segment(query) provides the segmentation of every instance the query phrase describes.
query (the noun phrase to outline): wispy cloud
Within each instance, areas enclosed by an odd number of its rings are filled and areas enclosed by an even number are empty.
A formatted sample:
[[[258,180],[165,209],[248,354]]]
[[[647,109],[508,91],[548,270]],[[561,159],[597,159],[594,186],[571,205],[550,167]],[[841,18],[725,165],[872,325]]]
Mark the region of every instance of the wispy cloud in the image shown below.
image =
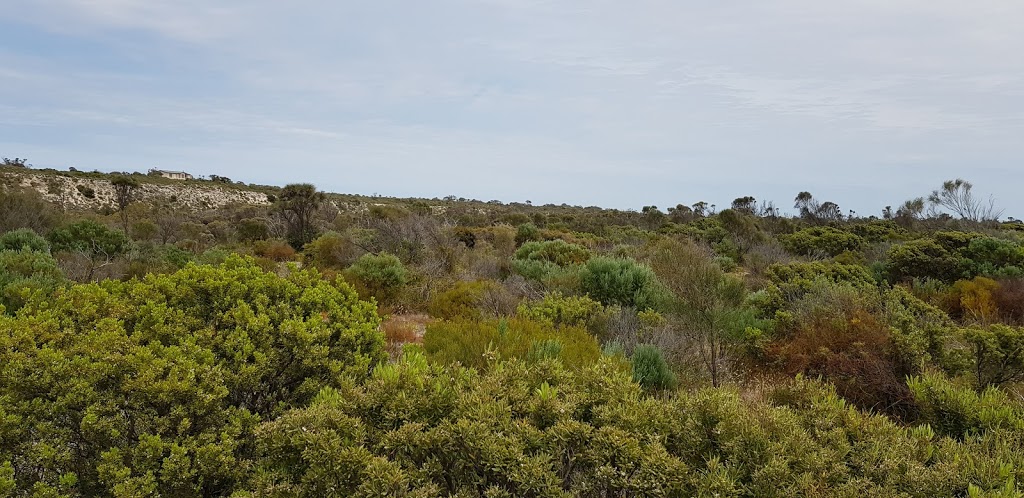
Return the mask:
[[[269,182],[308,179],[333,189],[413,195],[457,195],[620,206],[666,205],[703,199],[725,204],[738,194],[786,200],[805,188],[865,213],[927,191],[950,175],[965,175],[1009,204],[1023,178],[1024,59],[1012,56],[1024,48],[1024,4],[995,0],[966,3],[949,0],[766,1],[754,3],[669,1],[467,0],[354,2],[249,0],[10,0],[0,12],[0,23],[20,33],[0,50],[0,147],[44,165],[89,163],[118,169],[152,163]]]

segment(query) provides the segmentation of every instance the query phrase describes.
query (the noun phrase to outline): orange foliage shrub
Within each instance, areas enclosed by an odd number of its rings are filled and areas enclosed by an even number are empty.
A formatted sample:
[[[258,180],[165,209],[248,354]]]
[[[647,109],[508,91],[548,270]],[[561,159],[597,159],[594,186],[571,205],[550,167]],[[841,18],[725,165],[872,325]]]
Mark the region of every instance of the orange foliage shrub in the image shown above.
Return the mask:
[[[415,314],[401,315],[397,314],[388,316],[383,322],[381,326],[385,336],[388,351],[394,355],[399,354],[405,344],[414,343],[422,343],[422,339],[427,326],[431,321],[430,317],[420,314]]]
[[[258,256],[264,257],[277,262],[291,261],[295,255],[295,249],[285,241],[281,240],[268,240],[266,241],[260,241],[255,244],[254,251]]]

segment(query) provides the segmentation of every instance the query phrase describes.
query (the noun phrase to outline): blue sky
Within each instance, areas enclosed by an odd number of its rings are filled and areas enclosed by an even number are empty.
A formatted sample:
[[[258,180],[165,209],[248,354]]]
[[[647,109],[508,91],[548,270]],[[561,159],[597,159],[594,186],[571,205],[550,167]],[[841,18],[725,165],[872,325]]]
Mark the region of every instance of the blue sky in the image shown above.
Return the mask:
[[[752,3],[721,0],[436,0],[432,1],[262,0],[5,0],[0,16],[0,155],[26,157],[37,167],[143,171],[153,166],[270,184],[309,181],[328,191],[405,196],[443,196],[635,208],[707,201],[722,206],[743,195],[772,200],[785,209],[802,189],[864,215],[927,193],[947,179],[964,176],[982,196],[993,195],[1010,216],[1024,215],[1024,59],[1024,3],[1016,0],[849,0],[764,0]]]

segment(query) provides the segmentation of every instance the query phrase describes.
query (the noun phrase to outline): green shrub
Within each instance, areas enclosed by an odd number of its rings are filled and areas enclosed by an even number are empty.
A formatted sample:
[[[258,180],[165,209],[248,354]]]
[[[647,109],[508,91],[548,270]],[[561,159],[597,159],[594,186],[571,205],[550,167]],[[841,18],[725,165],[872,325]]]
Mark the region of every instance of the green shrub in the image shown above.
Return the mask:
[[[1024,411],[1019,403],[1009,398],[1004,392],[992,387],[977,392],[969,387],[958,386],[940,375],[926,374],[908,380],[908,384],[916,399],[920,410],[920,423],[926,423],[942,435],[961,440],[970,436],[980,436],[990,431],[1007,430],[1024,435]]]
[[[962,268],[963,263],[961,259],[934,240],[926,239],[918,239],[894,246],[889,251],[886,269],[890,279],[896,281],[931,278],[947,282],[955,280],[963,273]]]
[[[565,296],[557,292],[547,294],[539,301],[525,301],[520,304],[517,311],[519,317],[547,323],[555,327],[568,326],[589,327],[603,313],[604,309],[601,304],[586,296]]]
[[[514,254],[514,259],[519,260],[545,261],[561,267],[576,264],[582,264],[592,257],[590,251],[579,245],[568,243],[560,239],[540,242],[532,241],[524,243]]]
[[[866,222],[849,225],[848,230],[868,242],[877,243],[900,238],[906,236],[906,230],[902,228],[895,222],[891,220],[874,220]]]
[[[1024,380],[1024,328],[996,324],[986,327],[976,327],[967,329],[964,334],[965,339],[970,346],[974,357],[976,381],[979,388],[990,386],[999,386],[1003,384]]]
[[[15,230],[0,235],[0,251],[28,251],[48,253],[50,249],[50,245],[48,241],[34,232],[33,230],[26,228]]]
[[[882,298],[882,313],[890,328],[894,356],[906,372],[918,373],[930,367],[937,367],[953,376],[969,368],[969,358],[966,350],[961,345],[956,333],[956,327],[946,313],[914,296],[910,291],[900,286],[884,291]]]
[[[547,341],[557,341],[560,345],[557,358],[571,368],[580,368],[597,360],[601,353],[596,339],[580,327],[566,327],[556,328],[548,324],[524,319],[482,321],[460,320],[436,322],[428,325],[424,338],[424,348],[431,360],[441,364],[459,363],[476,368],[487,368],[489,363],[513,358],[528,359],[536,346]]]
[[[817,253],[823,253],[833,257],[848,251],[857,252],[864,248],[865,242],[863,238],[855,234],[831,227],[810,227],[791,234],[781,236],[780,240],[788,251],[801,255],[813,255]]]
[[[487,297],[503,291],[499,283],[491,280],[482,280],[478,281],[458,281],[448,289],[432,296],[428,304],[428,311],[432,317],[452,320],[458,318],[478,320],[484,318],[487,310],[483,309]]]
[[[676,387],[677,383],[676,375],[672,372],[659,349],[652,345],[640,345],[635,349],[631,360],[632,366],[633,379],[643,388],[648,391],[670,390]]]
[[[346,270],[346,274],[352,278],[372,296],[383,302],[389,302],[395,298],[407,284],[410,277],[409,273],[398,257],[387,253],[375,254],[368,253],[360,257]]]
[[[335,232],[327,232],[304,246],[303,253],[306,263],[325,269],[340,269],[352,264],[356,257],[357,247],[345,237]]]
[[[106,258],[111,258],[124,253],[128,250],[130,242],[127,236],[121,230],[115,230],[95,221],[86,219],[78,221],[57,229],[50,233],[49,240],[54,251],[80,252],[86,254],[95,259]]]
[[[240,241],[253,242],[269,238],[269,229],[265,220],[257,218],[247,218],[239,221],[235,226],[235,232]]]
[[[965,276],[982,276],[1019,277],[1024,275],[1024,247],[1012,241],[987,237],[979,237],[971,240],[967,247],[960,250],[960,254],[965,258],[964,267]]]
[[[309,407],[293,410],[259,428],[259,468],[248,488],[257,495],[430,496],[904,496],[908,497],[963,496],[1002,492],[1011,497],[1024,472],[1017,438],[1005,431],[986,432],[982,440],[956,441],[934,433],[927,427],[907,427],[850,408],[827,385],[802,379],[770,389],[765,399],[746,400],[732,390],[685,391],[659,397],[645,396],[637,384],[609,358],[580,370],[567,370],[551,363],[510,362],[481,373],[429,363],[420,353],[409,352],[398,362],[378,367],[365,385],[323,391]]]
[[[76,186],[76,190],[84,197],[88,199],[95,199],[95,190],[85,185],[80,184]]]
[[[252,261],[233,256],[221,267],[191,265],[171,275],[151,275],[141,280],[74,286],[52,298],[30,300],[16,317],[0,317],[0,420],[0,460],[14,462],[16,488],[43,495],[102,496],[131,495],[195,496],[228,494],[250,482],[256,425],[289,409],[306,405],[323,387],[338,387],[367,376],[371,368],[386,357],[376,311],[345,284],[328,282],[315,272],[295,269],[286,278],[261,271]]]
[[[580,274],[581,289],[593,299],[605,305],[616,305],[632,307],[639,309],[660,309],[666,301],[666,293],[653,271],[648,266],[631,259],[622,258],[594,257],[585,264]]]
[[[13,314],[33,298],[43,298],[68,282],[52,256],[42,252],[1,250],[0,255],[0,306],[6,309],[7,313]]]
[[[540,240],[540,232],[536,225],[528,223],[518,225],[515,237],[515,244],[518,246],[522,245],[527,242]]]

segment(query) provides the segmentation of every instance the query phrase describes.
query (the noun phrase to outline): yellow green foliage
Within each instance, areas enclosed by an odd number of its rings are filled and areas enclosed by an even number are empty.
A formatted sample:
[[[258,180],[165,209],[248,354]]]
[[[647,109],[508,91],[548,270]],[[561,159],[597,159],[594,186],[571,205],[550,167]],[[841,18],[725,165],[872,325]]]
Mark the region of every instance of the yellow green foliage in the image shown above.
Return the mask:
[[[502,292],[501,285],[492,280],[481,280],[477,281],[458,281],[448,289],[432,296],[428,304],[428,311],[432,317],[444,319],[484,319],[484,302],[492,295]]]
[[[517,312],[518,317],[544,322],[556,327],[568,325],[572,326],[587,327],[593,324],[604,312],[604,307],[598,302],[586,296],[565,296],[557,292],[545,294],[541,300],[520,302]]]
[[[432,361],[442,364],[458,363],[476,368],[486,368],[493,362],[515,358],[527,359],[535,348],[541,347],[545,341],[557,341],[561,349],[556,357],[571,368],[579,368],[592,363],[600,356],[600,348],[595,338],[582,328],[573,326],[555,327],[548,323],[519,318],[507,320],[489,320],[485,321],[459,320],[438,322],[428,325],[424,336],[423,347]]]
[[[378,367],[365,385],[323,390],[309,407],[293,410],[259,428],[259,466],[249,489],[259,495],[304,496],[503,496],[512,497],[679,496],[789,497],[794,496],[895,496],[908,497],[967,496],[971,488],[977,493],[1014,492],[1024,473],[1024,453],[1019,451],[1021,429],[1003,425],[991,430],[981,426],[973,438],[955,439],[924,426],[902,427],[885,418],[851,409],[831,389],[816,382],[799,379],[770,390],[763,400],[749,401],[732,391],[709,389],[648,397],[630,375],[608,359],[578,370],[566,369],[553,362],[508,362],[483,371],[433,364],[417,352],[409,352],[399,362]]]
[[[1000,287],[999,283],[986,277],[976,277],[972,280],[965,280],[957,281],[950,289],[950,302],[958,304],[955,310],[956,314],[967,320],[985,324],[992,323],[997,317],[999,310],[995,299],[995,295]]]
[[[174,274],[148,276],[141,280],[72,286],[50,298],[31,299],[15,317],[0,316],[0,461],[13,463],[15,488],[43,496],[140,496],[144,495],[193,496],[226,494],[245,483],[251,459],[255,425],[288,409],[306,405],[323,387],[337,387],[364,376],[386,356],[375,310],[344,283],[325,281],[314,271],[294,269],[286,278],[262,271],[254,262],[233,255],[220,267],[190,265]]]

